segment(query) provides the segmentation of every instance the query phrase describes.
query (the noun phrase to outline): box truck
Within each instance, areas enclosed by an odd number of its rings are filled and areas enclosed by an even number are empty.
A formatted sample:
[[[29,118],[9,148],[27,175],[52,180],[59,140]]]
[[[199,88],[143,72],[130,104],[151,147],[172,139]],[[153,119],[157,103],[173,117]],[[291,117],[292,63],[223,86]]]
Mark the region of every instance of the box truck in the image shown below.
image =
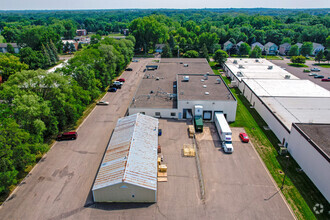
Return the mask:
[[[233,150],[232,139],[232,132],[225,118],[223,113],[215,113],[215,125],[216,127],[221,140],[221,143],[225,153],[233,153],[234,149]]]

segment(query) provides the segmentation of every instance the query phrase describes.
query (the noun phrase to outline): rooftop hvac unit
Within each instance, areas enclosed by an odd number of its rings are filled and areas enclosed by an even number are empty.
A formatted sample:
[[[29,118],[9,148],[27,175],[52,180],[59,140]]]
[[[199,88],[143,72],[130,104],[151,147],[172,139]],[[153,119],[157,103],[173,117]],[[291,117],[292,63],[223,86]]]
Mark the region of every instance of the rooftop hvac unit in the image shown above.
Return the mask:
[[[268,66],[269,71],[270,70],[273,69],[273,66]]]
[[[218,78],[217,79],[218,84],[221,84],[221,80],[222,79]]]
[[[206,75],[210,75],[209,71],[208,73],[207,71]]]
[[[290,75],[285,75],[285,79],[290,79]]]
[[[188,64],[184,64],[184,67],[188,67],[189,65]]]
[[[239,65],[239,68],[244,68],[243,65]]]
[[[189,79],[189,76],[183,76],[183,81],[187,81],[188,83]]]
[[[256,58],[255,62],[259,62],[258,58],[257,60]]]
[[[203,88],[207,88],[207,85],[203,85]]]
[[[237,72],[237,76],[240,77],[244,76],[243,75],[242,72]]]
[[[237,64],[237,60],[234,60],[233,63],[236,64]]]
[[[205,95],[209,95],[209,92],[205,92]]]
[[[208,80],[208,75],[206,74],[204,74],[204,79],[207,80]]]

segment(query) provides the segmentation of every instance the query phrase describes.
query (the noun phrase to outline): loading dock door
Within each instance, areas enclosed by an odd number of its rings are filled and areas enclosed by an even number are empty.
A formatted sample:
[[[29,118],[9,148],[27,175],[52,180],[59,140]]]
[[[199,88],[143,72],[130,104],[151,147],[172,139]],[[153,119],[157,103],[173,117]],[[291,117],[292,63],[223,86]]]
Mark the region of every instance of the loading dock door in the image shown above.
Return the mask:
[[[186,119],[191,119],[192,117],[192,109],[183,109],[183,118]]]

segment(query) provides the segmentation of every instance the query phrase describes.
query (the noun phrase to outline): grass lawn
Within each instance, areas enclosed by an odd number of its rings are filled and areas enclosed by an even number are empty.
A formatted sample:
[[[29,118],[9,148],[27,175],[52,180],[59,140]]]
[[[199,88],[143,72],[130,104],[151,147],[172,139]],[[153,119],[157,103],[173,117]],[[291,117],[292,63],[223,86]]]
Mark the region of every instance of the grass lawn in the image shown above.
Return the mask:
[[[288,159],[278,154],[279,147],[278,146],[279,141],[273,132],[269,130],[265,130],[263,127],[267,125],[255,109],[251,108],[249,103],[245,97],[240,92],[238,88],[231,89],[238,102],[237,108],[236,121],[230,124],[233,127],[244,127],[259,154],[279,188],[283,180],[285,168],[288,164],[287,177],[282,192],[298,219],[328,219],[329,215],[326,213],[329,209],[329,204],[327,201],[311,181],[304,173],[299,171],[299,166],[291,156],[288,161]],[[312,210],[315,204],[319,203],[323,205],[326,212],[315,216]],[[215,62],[209,62],[215,74],[219,74],[218,69],[214,66]],[[230,81],[225,77],[223,77],[226,83],[230,85]]]
[[[266,58],[268,60],[283,60],[283,58],[279,56],[271,55],[264,56],[263,54],[262,58]]]
[[[301,68],[299,67],[309,67],[307,65],[299,63],[288,63],[289,66],[297,67]]]
[[[116,36],[125,36],[123,34],[119,33],[112,33],[106,36],[113,36],[111,37]]]
[[[315,65],[326,68],[330,68],[330,64],[319,63],[321,64],[316,63]]]

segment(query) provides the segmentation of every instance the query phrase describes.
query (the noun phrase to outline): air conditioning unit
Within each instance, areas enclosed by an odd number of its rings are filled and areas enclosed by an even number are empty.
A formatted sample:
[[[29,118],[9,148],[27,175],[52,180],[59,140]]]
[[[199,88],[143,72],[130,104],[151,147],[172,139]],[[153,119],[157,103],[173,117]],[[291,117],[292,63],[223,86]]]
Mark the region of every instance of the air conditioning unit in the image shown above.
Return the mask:
[[[237,64],[237,60],[234,60],[233,63],[236,64]]]
[[[290,79],[290,75],[285,75],[285,79]]]
[[[259,62],[258,58],[257,60],[256,58],[255,62]]]
[[[273,66],[268,66],[269,71],[270,70],[273,69]]]
[[[189,76],[183,76],[183,81],[189,81]]]
[[[239,68],[244,68],[243,65],[239,65]]]

